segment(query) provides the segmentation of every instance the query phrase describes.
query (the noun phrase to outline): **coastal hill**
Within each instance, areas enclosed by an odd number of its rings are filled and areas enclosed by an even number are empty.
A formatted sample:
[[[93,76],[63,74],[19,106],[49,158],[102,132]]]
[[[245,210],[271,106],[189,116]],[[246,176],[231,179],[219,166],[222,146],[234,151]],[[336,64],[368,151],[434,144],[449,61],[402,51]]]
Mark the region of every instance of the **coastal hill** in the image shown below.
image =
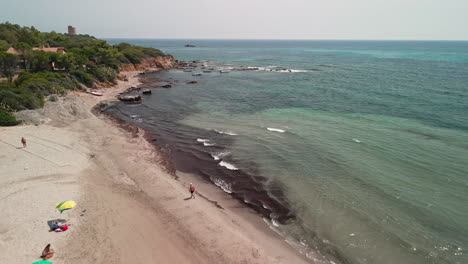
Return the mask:
[[[158,49],[137,46],[126,43],[121,43],[113,46],[104,41],[88,35],[63,34],[54,32],[41,32],[33,27],[23,27],[19,25],[3,22],[0,26],[0,67],[1,71],[0,94],[0,125],[15,125],[19,123],[11,113],[17,111],[29,109],[35,109],[43,107],[45,99],[56,100],[56,95],[64,95],[70,90],[89,88],[105,85],[109,86],[115,83],[119,76],[120,71],[140,70],[151,66],[171,67],[161,58],[166,58],[173,62],[172,56],[166,55]]]

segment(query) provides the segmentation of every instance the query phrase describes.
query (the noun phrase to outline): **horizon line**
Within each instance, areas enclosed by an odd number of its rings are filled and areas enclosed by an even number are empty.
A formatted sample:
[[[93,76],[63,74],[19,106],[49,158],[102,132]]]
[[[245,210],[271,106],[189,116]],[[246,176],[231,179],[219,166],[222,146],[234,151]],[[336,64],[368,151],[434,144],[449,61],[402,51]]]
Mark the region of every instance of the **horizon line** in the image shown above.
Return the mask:
[[[153,37],[155,38],[149,37],[96,37],[103,39],[129,39],[152,40],[264,40],[287,41],[444,41],[446,42],[451,41],[468,42],[468,39],[285,39],[263,38],[159,38]]]

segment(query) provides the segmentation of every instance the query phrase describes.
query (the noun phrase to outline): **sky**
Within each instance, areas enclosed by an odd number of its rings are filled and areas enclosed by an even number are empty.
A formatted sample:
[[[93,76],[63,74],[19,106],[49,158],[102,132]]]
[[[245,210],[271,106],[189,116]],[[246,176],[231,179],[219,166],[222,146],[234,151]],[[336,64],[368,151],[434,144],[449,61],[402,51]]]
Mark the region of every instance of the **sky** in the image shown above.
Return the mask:
[[[78,34],[87,34],[102,38],[148,38],[211,39],[346,39],[369,40],[468,40],[468,0],[164,0],[0,0],[0,22],[6,21],[24,26],[33,26],[42,31],[66,32],[68,25],[76,26]]]

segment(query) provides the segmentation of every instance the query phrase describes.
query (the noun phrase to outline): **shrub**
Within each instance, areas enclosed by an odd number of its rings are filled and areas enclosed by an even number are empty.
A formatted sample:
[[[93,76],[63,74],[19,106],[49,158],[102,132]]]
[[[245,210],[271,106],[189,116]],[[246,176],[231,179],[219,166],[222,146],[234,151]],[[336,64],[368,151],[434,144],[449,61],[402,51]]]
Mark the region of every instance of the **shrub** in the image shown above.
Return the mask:
[[[20,123],[12,114],[8,113],[9,112],[0,111],[0,126],[14,126],[19,124]]]
[[[128,43],[120,43],[120,44],[113,46],[116,48],[123,54],[123,58],[119,59],[123,63],[127,63],[127,60],[128,61],[134,64],[139,64],[143,58],[153,57],[164,56],[164,53],[157,49],[137,46],[132,45]]]
[[[47,96],[51,94],[65,94],[67,90],[71,90],[78,89],[81,87],[78,81],[73,77],[66,73],[43,72],[41,73],[21,73],[19,77],[15,81],[15,85],[19,88],[30,91],[35,94],[39,94],[43,96]]]
[[[44,105],[44,101],[42,95],[38,95],[28,91],[17,88],[11,87],[13,88],[4,88],[0,89],[0,103],[7,106],[13,110],[17,110],[34,109],[42,107]]]
[[[102,66],[98,66],[91,69],[90,68],[90,73],[94,75],[94,77],[101,82],[103,82],[108,81],[113,82],[116,80],[117,76],[117,71],[111,68]]]
[[[93,87],[94,81],[95,83],[95,78],[90,74],[81,70],[75,70],[70,72],[70,74],[76,78],[76,80],[90,88]]]
[[[52,102],[54,102],[58,101],[58,97],[56,95],[53,95],[49,96],[48,100]]]

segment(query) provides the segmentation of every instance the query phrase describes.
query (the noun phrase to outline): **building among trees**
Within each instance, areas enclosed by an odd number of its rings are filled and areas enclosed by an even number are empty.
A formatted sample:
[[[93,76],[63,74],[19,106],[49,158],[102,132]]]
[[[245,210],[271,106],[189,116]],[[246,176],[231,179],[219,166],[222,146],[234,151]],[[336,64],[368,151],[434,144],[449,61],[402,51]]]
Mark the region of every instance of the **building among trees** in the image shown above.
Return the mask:
[[[57,53],[62,54],[66,53],[65,48],[63,47],[34,47],[30,50],[37,51],[53,52]],[[5,52],[12,54],[19,55],[23,55],[24,53],[24,51],[11,47]]]

